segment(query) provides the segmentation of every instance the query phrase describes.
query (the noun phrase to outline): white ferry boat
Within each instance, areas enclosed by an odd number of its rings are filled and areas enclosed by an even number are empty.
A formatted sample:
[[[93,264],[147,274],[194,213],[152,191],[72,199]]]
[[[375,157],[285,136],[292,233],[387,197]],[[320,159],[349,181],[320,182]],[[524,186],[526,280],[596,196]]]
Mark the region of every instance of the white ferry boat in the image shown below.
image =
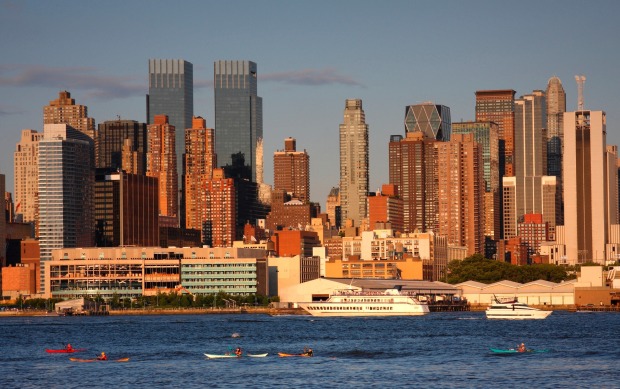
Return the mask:
[[[494,300],[491,305],[487,308],[486,313],[487,319],[508,319],[512,320],[527,319],[544,319],[550,315],[553,311],[544,311],[536,308],[530,307],[526,303],[519,302],[517,298],[505,300],[500,300],[494,296]]]
[[[322,301],[307,303],[298,303],[299,306],[314,316],[406,316],[423,315],[429,313],[429,309],[427,304],[421,302],[416,298],[414,293],[401,292],[399,289],[394,288],[382,291],[338,290],[334,291],[326,301]]]

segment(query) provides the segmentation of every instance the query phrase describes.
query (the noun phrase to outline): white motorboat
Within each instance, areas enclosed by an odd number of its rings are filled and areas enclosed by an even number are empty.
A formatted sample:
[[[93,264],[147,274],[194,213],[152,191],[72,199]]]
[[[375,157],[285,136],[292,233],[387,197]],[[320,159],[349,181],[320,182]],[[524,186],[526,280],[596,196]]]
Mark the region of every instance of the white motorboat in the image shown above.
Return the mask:
[[[428,305],[419,301],[414,293],[403,292],[398,288],[393,288],[382,291],[338,290],[333,292],[327,300],[307,303],[298,303],[299,306],[314,316],[337,316],[341,317],[352,316],[405,316],[424,315],[429,313]]]
[[[531,307],[524,303],[519,302],[517,298],[509,299],[499,299],[494,296],[494,300],[490,306],[486,309],[486,317],[489,319],[508,319],[512,320],[527,319],[546,319],[552,312],[551,310],[546,311]]]

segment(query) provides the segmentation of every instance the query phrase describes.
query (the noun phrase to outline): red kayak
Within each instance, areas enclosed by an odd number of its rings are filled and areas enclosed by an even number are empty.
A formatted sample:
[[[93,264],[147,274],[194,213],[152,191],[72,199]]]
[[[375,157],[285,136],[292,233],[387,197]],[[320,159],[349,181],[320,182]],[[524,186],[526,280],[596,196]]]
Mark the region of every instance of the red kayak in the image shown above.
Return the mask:
[[[49,353],[74,353],[79,352],[86,351],[86,349],[82,349],[84,348],[80,349],[46,349],[46,352]]]

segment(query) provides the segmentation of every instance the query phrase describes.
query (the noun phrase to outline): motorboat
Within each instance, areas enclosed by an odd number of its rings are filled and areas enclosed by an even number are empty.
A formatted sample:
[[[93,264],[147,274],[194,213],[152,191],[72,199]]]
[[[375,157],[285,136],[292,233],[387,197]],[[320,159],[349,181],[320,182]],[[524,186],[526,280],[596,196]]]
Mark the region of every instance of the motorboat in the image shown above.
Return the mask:
[[[529,306],[523,302],[519,302],[517,298],[505,299],[500,299],[495,296],[494,295],[492,304],[487,308],[486,313],[487,319],[508,319],[512,320],[527,319],[545,319],[554,311],[548,310],[542,310]]]

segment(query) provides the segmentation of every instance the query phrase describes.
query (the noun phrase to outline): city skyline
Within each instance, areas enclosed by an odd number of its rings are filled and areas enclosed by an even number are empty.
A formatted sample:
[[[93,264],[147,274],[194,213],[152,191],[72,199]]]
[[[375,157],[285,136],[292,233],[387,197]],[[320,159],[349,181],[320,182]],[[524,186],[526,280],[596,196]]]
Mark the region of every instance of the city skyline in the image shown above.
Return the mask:
[[[515,89],[517,98],[538,89],[544,90],[551,76],[559,77],[565,89],[567,112],[577,108],[577,88],[573,76],[585,73],[585,108],[607,112],[608,144],[620,144],[618,126],[619,82],[614,71],[620,54],[614,39],[620,29],[613,18],[620,6],[612,1],[596,2],[596,6],[584,7],[578,1],[524,2],[517,4],[497,4],[491,1],[426,3],[398,2],[389,6],[371,2],[323,2],[284,4],[267,0],[249,13],[234,13],[239,19],[231,33],[226,16],[251,3],[242,1],[225,4],[188,2],[177,10],[145,6],[145,2],[90,4],[64,0],[56,4],[2,1],[0,16],[1,49],[4,54],[0,64],[0,132],[8,141],[0,146],[0,173],[7,175],[7,191],[14,192],[13,151],[23,129],[42,131],[42,108],[66,89],[98,124],[118,118],[143,122],[145,115],[144,96],[149,92],[145,65],[149,58],[182,58],[194,64],[194,115],[206,118],[208,128],[215,125],[213,90],[213,62],[222,59],[252,60],[261,68],[258,77],[263,105],[265,183],[273,184],[271,153],[280,148],[282,139],[293,137],[308,150],[311,160],[312,201],[324,203],[331,188],[338,185],[338,129],[343,101],[350,97],[363,100],[370,131],[370,188],[372,192],[388,181],[388,144],[390,135],[404,135],[404,107],[429,101],[449,107],[453,123],[475,120],[475,94],[476,90]],[[163,26],[160,30],[103,30],[90,22],[92,13],[130,25],[143,16]],[[56,34],[48,34],[59,25],[68,26],[62,44],[85,49],[58,51]],[[507,36],[527,30],[528,26],[536,26],[536,33],[521,34],[518,42],[507,44]],[[435,23],[438,18],[443,20],[440,30]],[[504,30],[505,34],[491,34],[487,32]],[[580,28],[569,28],[571,23],[579,24]]]

